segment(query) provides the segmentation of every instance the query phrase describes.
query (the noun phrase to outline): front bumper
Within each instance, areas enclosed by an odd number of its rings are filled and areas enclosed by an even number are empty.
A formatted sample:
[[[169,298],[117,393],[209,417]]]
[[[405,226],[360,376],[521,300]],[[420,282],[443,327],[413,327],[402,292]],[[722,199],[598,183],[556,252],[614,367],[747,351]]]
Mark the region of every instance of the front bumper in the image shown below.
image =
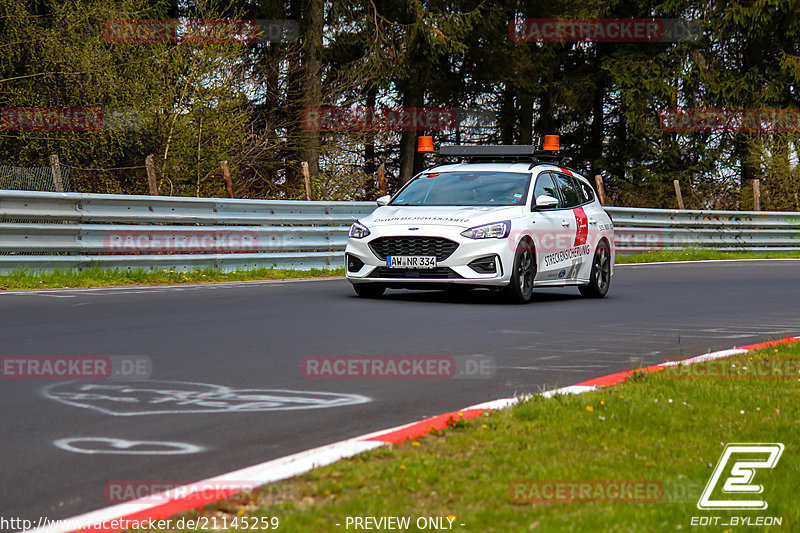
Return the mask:
[[[434,284],[458,284],[491,287],[502,287],[509,283],[515,252],[515,244],[508,239],[469,239],[459,234],[466,228],[454,226],[420,225],[418,230],[411,230],[406,226],[389,225],[370,228],[371,234],[363,239],[349,239],[346,248],[346,277],[352,283],[379,283],[388,285],[405,286]],[[438,261],[436,270],[425,270],[387,269],[385,260],[377,256],[370,247],[369,243],[382,237],[440,237],[456,242],[458,246],[453,253],[443,260]],[[489,256],[495,256],[495,272],[486,273],[477,271],[468,264]],[[355,271],[351,272],[347,265],[347,256],[359,260],[351,262],[358,266],[359,261],[363,264]]]

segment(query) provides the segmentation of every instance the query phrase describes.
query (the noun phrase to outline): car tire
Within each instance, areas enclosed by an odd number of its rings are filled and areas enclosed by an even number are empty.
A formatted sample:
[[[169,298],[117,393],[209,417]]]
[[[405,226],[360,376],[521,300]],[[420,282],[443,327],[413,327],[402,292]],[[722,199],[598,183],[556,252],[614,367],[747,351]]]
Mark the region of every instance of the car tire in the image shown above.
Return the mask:
[[[610,248],[606,240],[601,240],[598,245],[592,260],[592,266],[589,283],[578,287],[582,296],[589,298],[601,298],[605,297],[610,287],[611,279],[611,253]]]
[[[362,283],[358,284],[353,284],[353,288],[356,293],[359,297],[366,298],[378,298],[384,294],[386,287],[382,285],[378,284],[371,284]]]
[[[533,286],[537,269],[534,248],[531,242],[527,240],[524,240],[519,243],[514,257],[514,261],[509,284],[504,290],[504,294],[507,300],[513,303],[526,304],[532,301],[533,297]]]

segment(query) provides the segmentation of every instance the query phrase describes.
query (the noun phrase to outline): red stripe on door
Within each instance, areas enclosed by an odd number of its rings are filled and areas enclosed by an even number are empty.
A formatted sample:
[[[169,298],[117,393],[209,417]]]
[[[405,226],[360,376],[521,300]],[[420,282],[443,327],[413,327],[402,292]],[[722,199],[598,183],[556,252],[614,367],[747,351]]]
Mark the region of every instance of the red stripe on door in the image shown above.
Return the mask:
[[[588,218],[582,207],[578,207],[573,210],[576,219],[577,229],[574,246],[578,246],[586,244],[588,236]]]

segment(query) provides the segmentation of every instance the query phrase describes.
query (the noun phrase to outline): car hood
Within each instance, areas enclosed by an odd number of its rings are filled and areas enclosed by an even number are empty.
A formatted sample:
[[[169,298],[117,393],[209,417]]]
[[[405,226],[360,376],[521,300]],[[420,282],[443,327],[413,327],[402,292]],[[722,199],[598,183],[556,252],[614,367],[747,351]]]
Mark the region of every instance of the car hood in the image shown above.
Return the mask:
[[[367,226],[382,226],[411,224],[416,225],[442,225],[468,228],[518,217],[522,215],[523,207],[519,206],[395,206],[389,205],[377,208],[370,216],[364,218],[360,221]]]

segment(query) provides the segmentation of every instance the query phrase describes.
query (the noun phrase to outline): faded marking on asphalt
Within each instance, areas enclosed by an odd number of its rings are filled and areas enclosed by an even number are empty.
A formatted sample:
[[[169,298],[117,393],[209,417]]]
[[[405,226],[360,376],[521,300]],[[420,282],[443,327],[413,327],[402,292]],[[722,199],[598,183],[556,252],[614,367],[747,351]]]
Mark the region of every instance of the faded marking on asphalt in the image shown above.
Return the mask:
[[[240,413],[328,408],[355,405],[373,401],[369,397],[353,394],[271,389],[235,389],[218,385],[202,383],[151,380],[146,381],[91,383],[73,381],[51,385],[41,390],[44,396],[60,403],[76,407],[91,409],[113,416],[128,416],[158,414],[226,413]]]
[[[164,441],[130,441],[122,439],[99,437],[75,437],[54,440],[53,444],[60,449],[76,453],[87,454],[147,455],[176,455],[196,453],[203,451],[203,447],[188,443]]]

